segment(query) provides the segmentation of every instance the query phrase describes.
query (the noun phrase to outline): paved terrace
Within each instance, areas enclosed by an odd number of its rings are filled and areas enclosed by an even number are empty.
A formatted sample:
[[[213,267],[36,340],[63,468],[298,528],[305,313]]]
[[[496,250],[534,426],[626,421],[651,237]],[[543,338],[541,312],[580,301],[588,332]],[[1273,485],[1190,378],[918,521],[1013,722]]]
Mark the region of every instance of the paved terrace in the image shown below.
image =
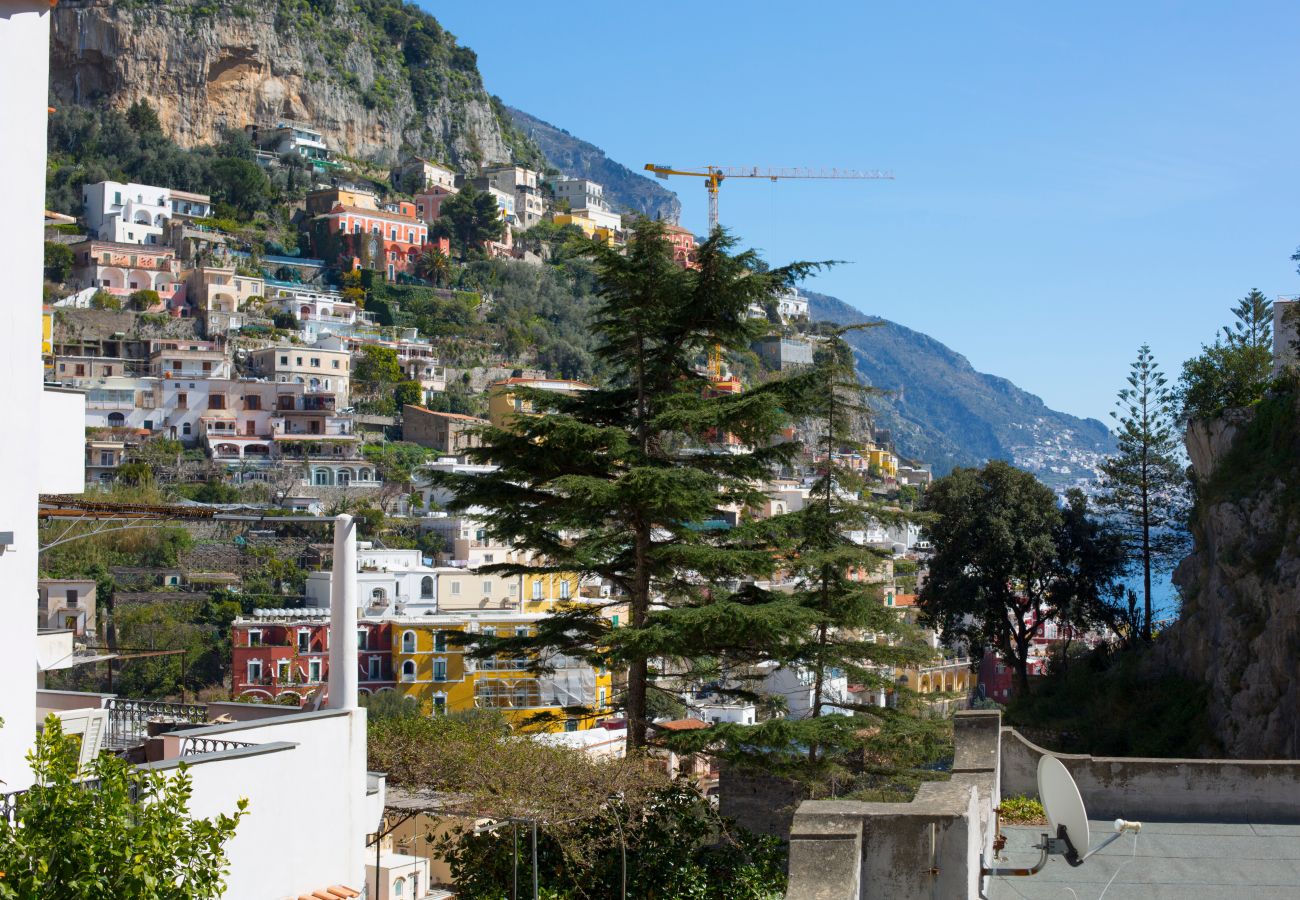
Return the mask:
[[[1061,857],[1053,857],[1036,876],[993,879],[987,891],[991,900],[1103,900],[1126,900],[1220,900],[1227,897],[1243,900],[1293,900],[1300,897],[1300,824],[1231,824],[1207,822],[1145,822],[1135,844],[1132,836],[1125,835],[1080,866],[1071,868]],[[1033,849],[1045,827],[1003,827],[1008,840],[1003,866],[1031,866],[1038,860],[1038,851]],[[1111,821],[1093,821],[1090,828],[1094,844],[1112,832]]]

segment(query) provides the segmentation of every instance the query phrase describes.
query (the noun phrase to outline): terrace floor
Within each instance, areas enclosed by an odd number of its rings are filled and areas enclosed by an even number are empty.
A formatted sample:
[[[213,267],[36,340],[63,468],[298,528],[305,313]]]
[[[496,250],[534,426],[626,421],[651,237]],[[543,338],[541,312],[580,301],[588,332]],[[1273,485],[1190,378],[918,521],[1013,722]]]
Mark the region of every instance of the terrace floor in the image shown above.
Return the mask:
[[[1235,897],[1245,900],[1300,899],[1300,825],[1169,822],[1145,822],[1135,844],[1133,836],[1125,835],[1079,867],[1072,868],[1060,857],[1052,857],[1042,871],[1035,876],[994,879],[987,889],[991,900],[1103,900],[1218,900]],[[1003,865],[1031,866],[1039,859],[1033,848],[1046,826],[1003,828],[1008,838]],[[1090,828],[1094,843],[1112,833],[1112,823],[1093,821]]]

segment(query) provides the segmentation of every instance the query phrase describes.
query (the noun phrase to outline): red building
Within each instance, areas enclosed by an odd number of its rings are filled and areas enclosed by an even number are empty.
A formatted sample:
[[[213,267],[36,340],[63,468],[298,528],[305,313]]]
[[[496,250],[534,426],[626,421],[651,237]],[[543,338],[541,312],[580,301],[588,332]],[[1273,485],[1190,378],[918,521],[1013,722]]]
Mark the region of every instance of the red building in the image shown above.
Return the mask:
[[[668,224],[665,228],[665,236],[673,247],[674,259],[677,264],[685,268],[696,268],[695,253],[697,245],[695,236],[689,230],[678,225]]]
[[[335,203],[331,210],[315,219],[313,237],[313,251],[323,259],[358,260],[364,267],[384,271],[392,281],[398,273],[413,275],[416,261],[428,240],[428,225],[416,217],[416,205],[409,201],[400,201],[376,210]]]
[[[232,625],[232,696],[255,701],[279,700],[282,696],[300,702],[318,690],[323,690],[328,682],[330,629],[328,609],[302,609],[260,610],[250,617],[237,619]],[[357,622],[359,692],[372,693],[394,686],[390,623],[364,620]]]
[[[981,660],[978,677],[978,690],[981,696],[1005,705],[1015,694],[1017,689],[1015,670],[1004,662],[994,652],[987,652]],[[1028,661],[1028,674],[1031,679],[1044,674],[1047,660],[1042,657],[1030,657]]]

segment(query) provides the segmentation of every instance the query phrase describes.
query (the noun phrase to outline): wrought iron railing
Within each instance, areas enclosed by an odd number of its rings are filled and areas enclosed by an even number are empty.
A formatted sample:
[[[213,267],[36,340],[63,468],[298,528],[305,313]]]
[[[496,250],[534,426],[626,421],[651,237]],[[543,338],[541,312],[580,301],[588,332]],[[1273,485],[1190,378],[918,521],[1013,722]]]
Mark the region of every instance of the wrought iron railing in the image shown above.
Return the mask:
[[[252,743],[218,738],[200,737],[183,737],[181,745],[181,756],[185,757],[245,748],[256,746]]]
[[[106,701],[105,707],[109,712],[109,728],[104,742],[109,749],[122,749],[142,742],[148,737],[148,724],[150,720],[161,720],[189,724],[205,724],[208,719],[207,707],[202,705],[114,698]]]

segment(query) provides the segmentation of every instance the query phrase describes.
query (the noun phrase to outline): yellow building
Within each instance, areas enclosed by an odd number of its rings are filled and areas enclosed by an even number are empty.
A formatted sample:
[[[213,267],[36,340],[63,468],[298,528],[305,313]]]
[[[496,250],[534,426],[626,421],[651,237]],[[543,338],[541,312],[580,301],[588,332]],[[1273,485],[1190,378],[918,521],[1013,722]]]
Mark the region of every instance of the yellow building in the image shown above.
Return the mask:
[[[392,623],[393,663],[397,692],[419,704],[421,714],[434,715],[477,708],[499,709],[511,723],[543,731],[578,730],[593,727],[597,718],[611,714],[612,680],[608,670],[597,670],[581,660],[563,658],[552,660],[553,672],[542,676],[526,671],[527,659],[502,657],[473,661],[449,635],[466,631],[505,637],[531,634],[546,612],[511,613],[503,611],[485,615],[446,613],[396,620]],[[574,590],[576,578],[553,576],[555,585],[570,584]],[[565,709],[580,706],[590,711],[576,716]],[[531,601],[538,608],[550,605],[551,601]],[[536,576],[534,583],[545,587],[544,576]],[[550,717],[544,723],[531,722],[540,715]]]
[[[571,394],[581,391],[593,390],[592,386],[579,381],[560,379],[512,378],[490,384],[488,404],[489,419],[494,426],[503,427],[516,415],[530,415],[534,412],[532,402],[520,394],[517,389],[525,388]]]
[[[869,465],[878,467],[883,472],[892,477],[897,476],[898,462],[897,456],[887,450],[878,448],[872,448],[867,451],[869,458]]]

